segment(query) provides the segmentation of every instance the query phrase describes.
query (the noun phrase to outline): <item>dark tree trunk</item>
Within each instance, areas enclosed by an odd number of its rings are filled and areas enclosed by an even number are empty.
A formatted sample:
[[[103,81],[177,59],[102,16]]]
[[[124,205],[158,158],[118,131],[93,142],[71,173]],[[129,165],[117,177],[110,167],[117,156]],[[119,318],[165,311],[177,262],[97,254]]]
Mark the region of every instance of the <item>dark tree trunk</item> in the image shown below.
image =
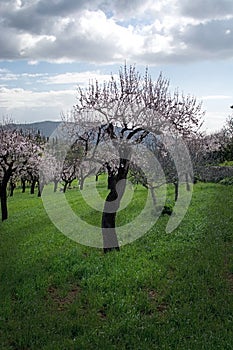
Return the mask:
[[[25,193],[26,187],[26,180],[21,179],[22,189],[22,193]]]
[[[7,201],[7,182],[6,184],[3,180],[1,187],[1,207],[2,217],[2,221],[6,220],[8,218]]]
[[[65,182],[63,190],[63,193],[65,193],[67,189],[68,183],[66,180]]]
[[[10,182],[10,197],[13,197],[15,186],[16,188],[15,182],[14,184],[11,180]]]
[[[98,173],[95,177],[96,182],[98,182],[98,177],[99,177]]]
[[[3,176],[2,182],[1,185],[1,205],[2,221],[6,220],[8,217],[7,200],[7,185],[9,180],[12,173],[12,169],[11,167],[7,169]]]
[[[35,193],[35,189],[36,181],[34,180],[31,181],[31,186],[30,193],[33,194]]]
[[[177,201],[179,193],[179,183],[177,180],[175,183],[174,181],[175,191],[175,201]]]
[[[120,159],[120,164],[117,175],[114,175],[110,170],[108,177],[108,188],[110,191],[106,199],[102,216],[102,225],[103,245],[104,253],[115,249],[120,250],[117,236],[115,227],[116,219],[116,215],[120,205],[121,200],[124,194],[126,185],[126,180],[129,168],[129,160],[125,159]]]
[[[106,199],[104,207],[104,211],[102,217],[102,227],[103,243],[104,253],[105,253],[114,249],[120,250],[119,249],[119,245],[115,227],[115,223],[117,210],[119,207],[118,201],[119,202],[117,193],[114,191],[110,191]],[[112,213],[111,210],[115,210]],[[113,204],[112,206],[111,208],[111,204]]]
[[[38,180],[38,197],[41,197],[43,191],[44,185],[43,181],[41,184]]]

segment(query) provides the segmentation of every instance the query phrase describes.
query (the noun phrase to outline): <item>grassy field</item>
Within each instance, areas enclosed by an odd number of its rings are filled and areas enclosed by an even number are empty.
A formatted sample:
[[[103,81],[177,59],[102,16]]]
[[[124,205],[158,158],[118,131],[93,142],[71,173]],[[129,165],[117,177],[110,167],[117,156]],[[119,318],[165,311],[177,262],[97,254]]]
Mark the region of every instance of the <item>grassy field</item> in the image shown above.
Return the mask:
[[[180,350],[219,349],[224,350],[233,348],[233,247],[233,186],[199,183],[195,185],[192,201],[188,211],[180,226],[170,234],[165,233],[168,216],[161,216],[156,225],[144,236],[131,244],[122,247],[121,252],[112,252],[104,255],[101,250],[80,245],[70,240],[57,230],[50,221],[43,207],[41,199],[28,193],[22,194],[17,189],[13,198],[9,198],[9,219],[0,225],[0,350],[29,350],[107,349],[169,349]],[[67,197],[71,205],[80,216],[97,224],[100,220],[100,215],[83,204],[79,191],[74,189],[67,192]],[[144,189],[138,186],[135,192],[134,203],[123,211],[118,220],[122,223],[134,215],[135,209],[145,197]]]

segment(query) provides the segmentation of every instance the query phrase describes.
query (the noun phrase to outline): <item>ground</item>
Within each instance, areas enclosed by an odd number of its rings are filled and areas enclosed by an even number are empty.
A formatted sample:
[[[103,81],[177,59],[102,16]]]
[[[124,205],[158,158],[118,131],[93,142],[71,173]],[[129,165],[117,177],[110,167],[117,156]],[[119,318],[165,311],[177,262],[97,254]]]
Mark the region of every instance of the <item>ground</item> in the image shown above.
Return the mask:
[[[39,349],[47,350],[62,349],[181,349],[233,349],[233,335],[232,318],[233,306],[232,289],[233,258],[232,238],[233,217],[232,186],[199,183],[194,186],[194,192],[191,205],[181,225],[173,232],[169,234],[165,233],[166,223],[170,216],[162,215],[156,225],[145,235],[131,244],[122,247],[120,252],[112,252],[105,255],[98,249],[82,246],[70,240],[59,232],[49,220],[44,210],[41,199],[28,193],[22,194],[17,189],[14,197],[9,199],[9,219],[0,224],[0,271],[1,275],[0,293],[1,297],[0,312],[0,348],[4,350]],[[98,213],[88,213],[88,208],[80,204],[82,200],[77,189],[71,189],[66,194],[73,208],[84,218],[98,222]],[[122,223],[134,215],[133,203],[129,208],[124,210],[118,220]],[[139,204],[145,190],[138,186],[135,192],[135,199]]]

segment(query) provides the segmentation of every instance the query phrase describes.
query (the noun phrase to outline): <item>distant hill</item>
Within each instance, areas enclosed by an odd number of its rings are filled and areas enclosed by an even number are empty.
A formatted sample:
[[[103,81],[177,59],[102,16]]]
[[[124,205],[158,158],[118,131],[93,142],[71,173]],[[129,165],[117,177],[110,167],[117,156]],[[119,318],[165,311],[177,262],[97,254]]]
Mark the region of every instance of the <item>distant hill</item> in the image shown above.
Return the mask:
[[[29,130],[36,133],[39,131],[41,135],[42,136],[49,137],[59,125],[62,122],[50,121],[41,121],[43,122],[39,122],[24,124],[11,124],[11,127],[24,130]]]

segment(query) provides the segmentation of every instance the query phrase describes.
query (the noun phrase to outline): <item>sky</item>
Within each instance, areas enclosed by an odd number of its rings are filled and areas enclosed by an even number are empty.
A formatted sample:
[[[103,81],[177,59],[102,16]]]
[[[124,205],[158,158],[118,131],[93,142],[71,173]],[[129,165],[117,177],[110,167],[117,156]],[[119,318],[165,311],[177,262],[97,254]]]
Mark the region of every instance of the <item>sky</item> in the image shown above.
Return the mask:
[[[153,79],[157,79],[160,72],[169,80],[172,92],[177,88],[186,95],[193,95],[204,104],[202,109],[206,112],[202,129],[209,133],[220,130],[228,117],[233,113],[230,107],[233,103],[233,0],[143,0],[85,0],[0,0],[0,119],[8,117],[19,123],[27,123],[46,120],[60,120],[62,113],[67,114],[77,100],[77,86],[85,87],[93,78],[102,82],[109,79],[110,74],[117,74],[124,63],[136,65],[137,69],[142,73],[147,66]]]

